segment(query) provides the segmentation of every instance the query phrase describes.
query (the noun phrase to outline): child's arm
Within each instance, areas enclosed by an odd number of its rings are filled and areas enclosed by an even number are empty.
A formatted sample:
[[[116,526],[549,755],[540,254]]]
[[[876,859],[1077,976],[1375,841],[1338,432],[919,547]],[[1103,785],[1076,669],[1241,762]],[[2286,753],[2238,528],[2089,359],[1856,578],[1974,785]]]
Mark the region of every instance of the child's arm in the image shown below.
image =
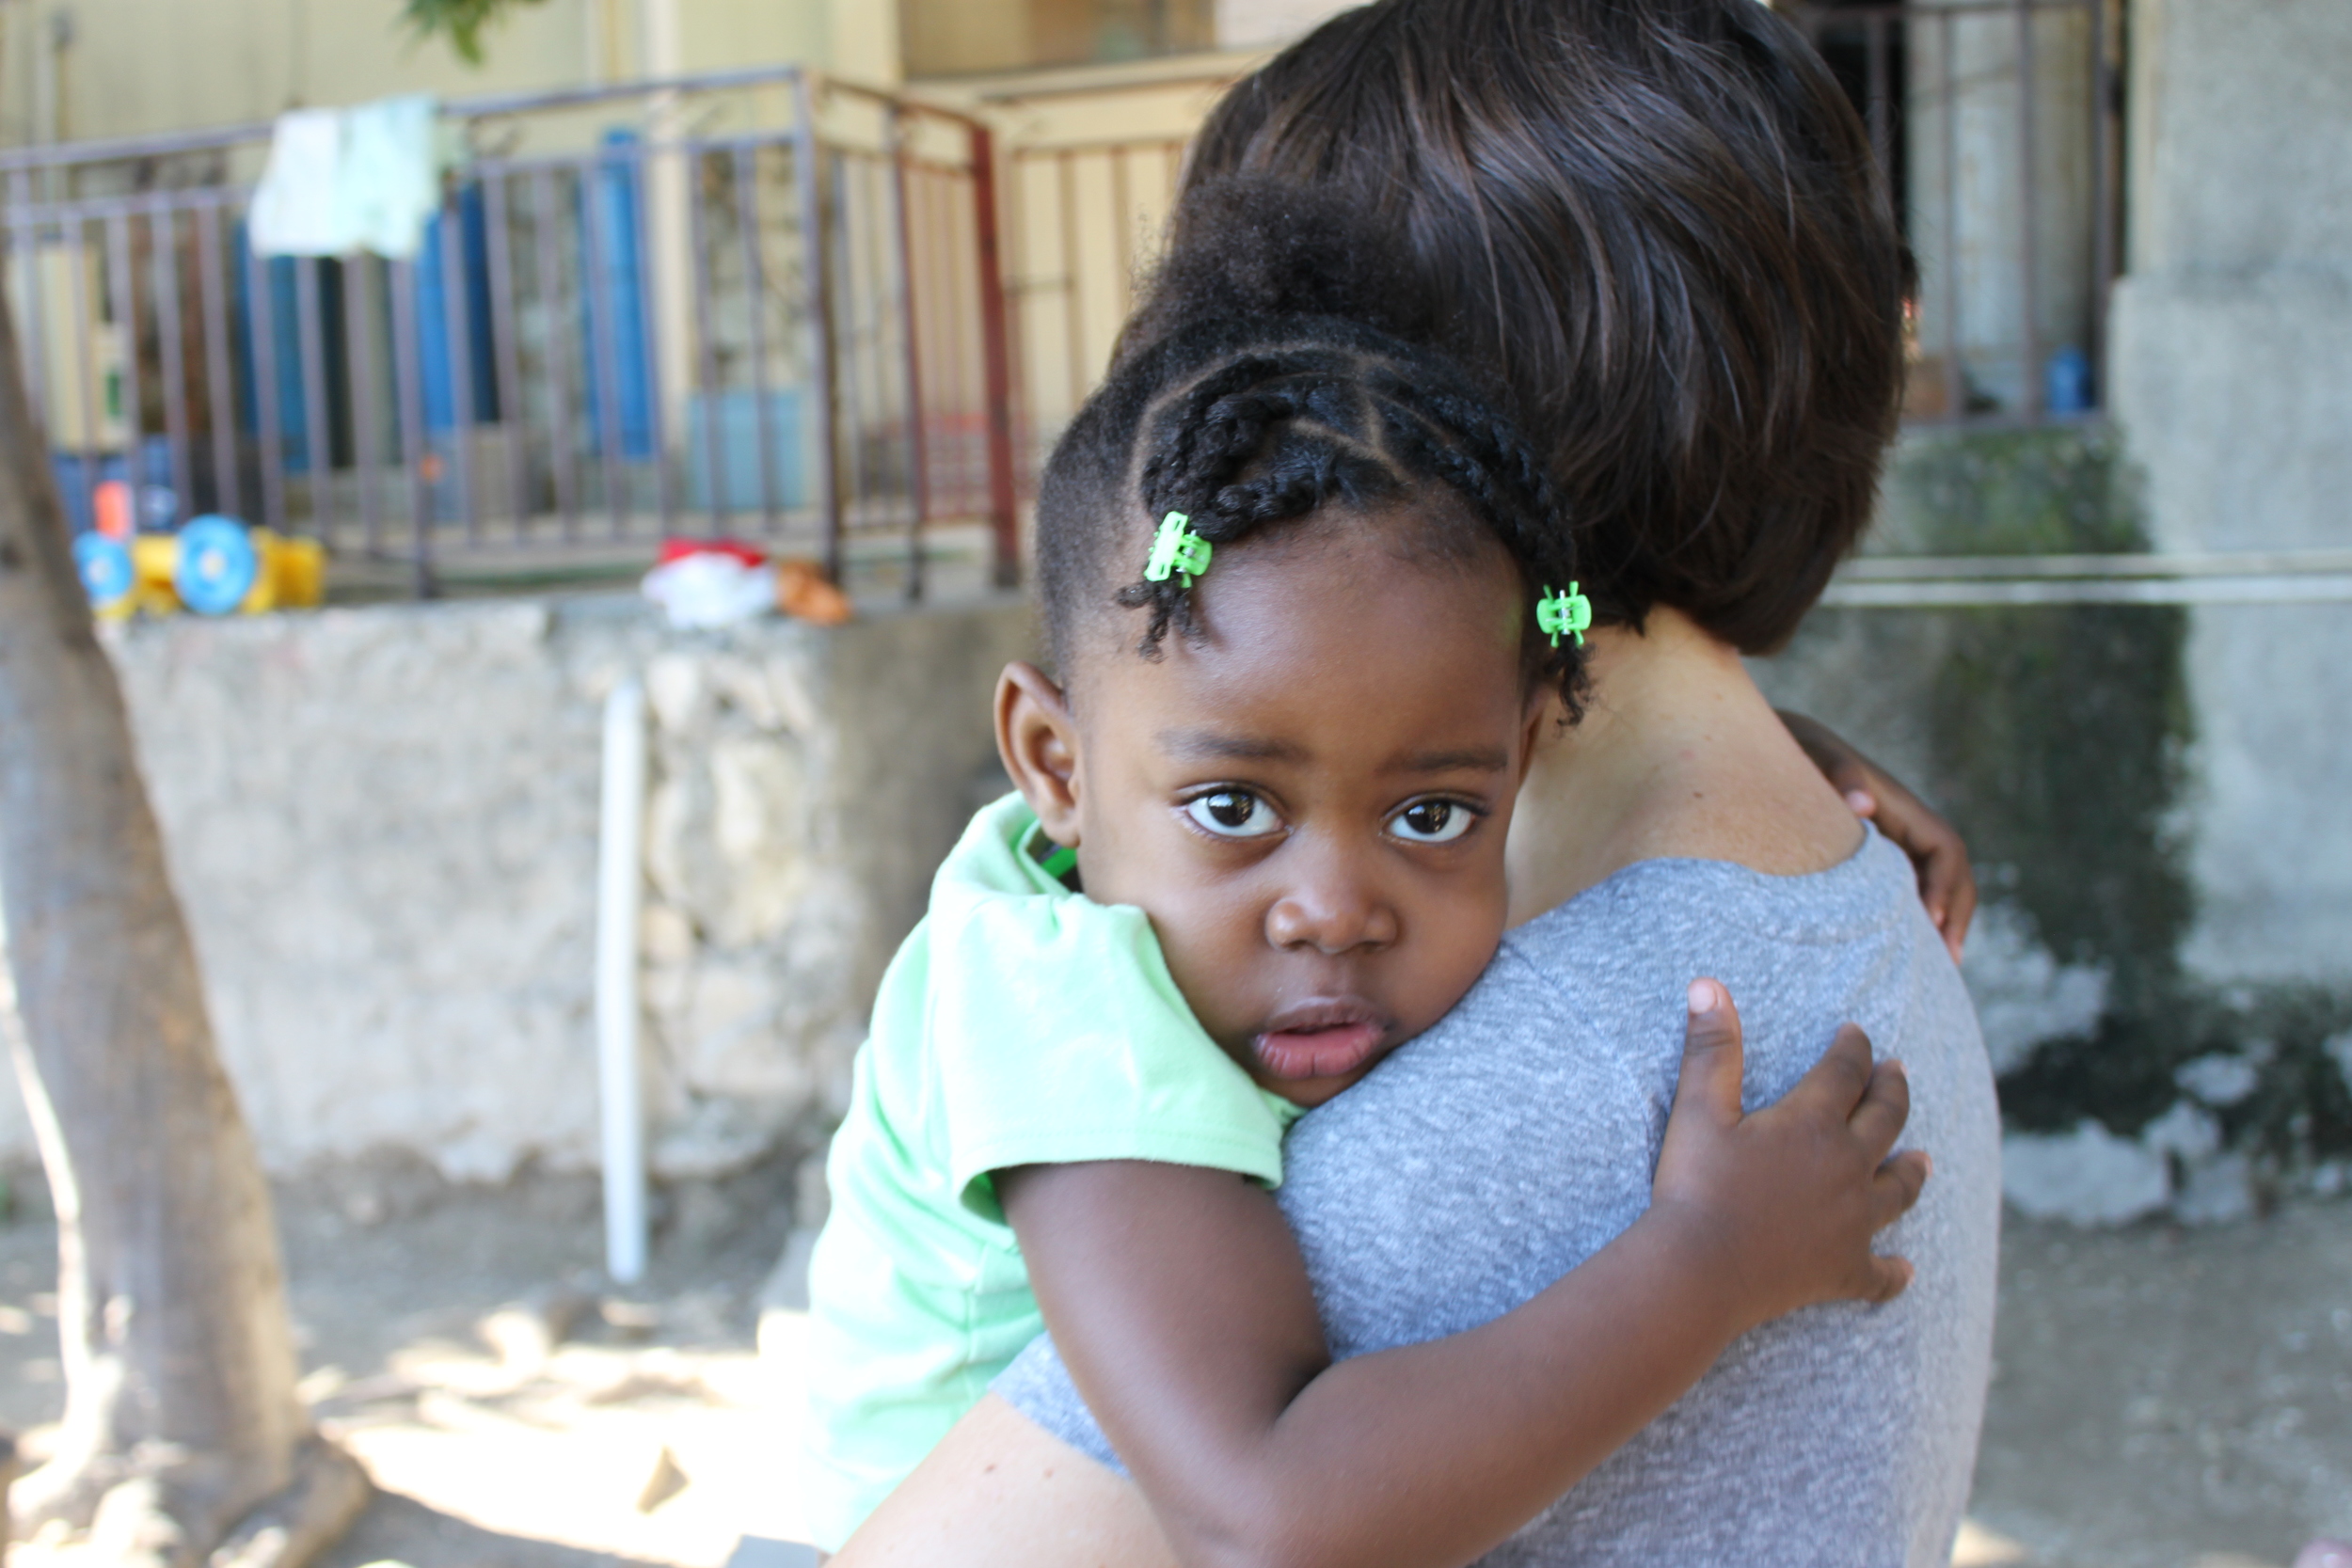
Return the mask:
[[[1858,815],[1874,821],[1882,832],[1914,862],[1922,902],[1958,963],[1978,900],[1976,881],[1965,844],[1956,830],[1899,780],[1818,721],[1784,709],[1777,715],[1804,752]]]
[[[1928,1171],[1924,1154],[1884,1160],[1908,1114],[1900,1070],[1871,1067],[1867,1042],[1851,1026],[1786,1101],[1748,1117],[1740,1113],[1741,1053],[1737,1015],[1717,985],[1704,983],[1713,1009],[1694,1014],[1648,1212],[1618,1239],[1514,1313],[1449,1338],[1331,1364],[1296,1244],[1270,1196],[1230,1173],[1133,1162],[1028,1167],[998,1178],[1041,1303],[1074,1381],[1141,1485],[1179,1557],[1188,1565],[1324,1564],[1427,1568],[1467,1561],[1517,1530],[1691,1386],[1740,1333],[1797,1307],[1835,1299],[1887,1300],[1908,1284],[1909,1264],[1870,1255],[1870,1236],[1911,1206]]]

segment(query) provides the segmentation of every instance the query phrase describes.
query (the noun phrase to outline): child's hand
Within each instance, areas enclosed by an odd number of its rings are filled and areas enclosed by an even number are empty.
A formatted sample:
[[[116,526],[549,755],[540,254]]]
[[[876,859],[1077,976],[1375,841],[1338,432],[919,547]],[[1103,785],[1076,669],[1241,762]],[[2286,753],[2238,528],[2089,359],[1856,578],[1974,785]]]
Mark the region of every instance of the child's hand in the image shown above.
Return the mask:
[[[1979,900],[1976,880],[1965,844],[1953,826],[1896,778],[1815,720],[1784,710],[1780,715],[1785,726],[1857,816],[1874,821],[1881,832],[1914,862],[1923,904],[1957,964]]]
[[[1654,1180],[1650,1223],[1672,1226],[1710,1259],[1707,1277],[1722,1279],[1745,1327],[1805,1306],[1834,1300],[1888,1301],[1905,1290],[1914,1273],[1907,1260],[1872,1254],[1871,1238],[1915,1205],[1930,1171],[1929,1156],[1916,1150],[1887,1158],[1909,1116],[1908,1086],[1899,1063],[1873,1064],[1869,1043],[1860,1028],[1847,1023],[1819,1064],[1779,1102],[1750,1115],[1741,1115],[1742,1045],[1740,1019],[1725,989],[1712,980],[1693,981],[1679,1082]]]

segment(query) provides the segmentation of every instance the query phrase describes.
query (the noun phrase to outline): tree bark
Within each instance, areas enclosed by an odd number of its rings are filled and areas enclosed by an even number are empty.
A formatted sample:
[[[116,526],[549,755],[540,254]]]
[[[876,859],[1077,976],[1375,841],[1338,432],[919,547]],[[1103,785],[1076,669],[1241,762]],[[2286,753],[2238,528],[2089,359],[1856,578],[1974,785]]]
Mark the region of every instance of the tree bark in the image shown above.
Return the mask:
[[[24,390],[15,331],[0,301],[0,1022],[17,1058],[59,1219],[60,1332],[69,1405],[53,1460],[17,1484],[12,1513],[23,1534],[55,1519],[87,1531],[104,1560],[186,1568],[222,1548],[252,1556],[240,1522],[278,1499],[275,1542],[334,1534],[365,1497],[353,1462],[314,1439],[295,1390],[297,1367],[269,1196],[253,1145],[216,1056],[193,946],[174,893],[113,667],[97,640],[42,438]],[[308,1523],[286,1525],[287,1498]]]

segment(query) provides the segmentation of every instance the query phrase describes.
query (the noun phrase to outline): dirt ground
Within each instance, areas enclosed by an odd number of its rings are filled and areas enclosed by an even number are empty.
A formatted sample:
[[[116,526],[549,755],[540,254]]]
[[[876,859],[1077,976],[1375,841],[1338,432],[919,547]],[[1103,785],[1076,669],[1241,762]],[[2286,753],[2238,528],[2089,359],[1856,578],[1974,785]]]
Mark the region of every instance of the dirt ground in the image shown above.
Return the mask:
[[[571,1568],[638,1563],[715,1568],[798,1533],[790,1321],[767,1369],[755,1353],[758,1291],[786,1242],[789,1175],[778,1170],[669,1196],[648,1280],[622,1294],[596,1287],[600,1240],[592,1181],[534,1177],[496,1191],[447,1189],[424,1172],[376,1169],[324,1176],[279,1191],[292,1301],[318,1418],[366,1463],[383,1492],[325,1568]],[[2204,1232],[2149,1227],[2095,1235],[2012,1221],[2006,1236],[1996,1373],[1971,1518],[1956,1560],[1969,1568],[2282,1568],[2312,1532],[2352,1533],[2352,1202],[2294,1208],[2261,1223]],[[55,1327],[53,1230],[35,1190],[0,1227],[0,1422],[28,1434],[34,1450],[63,1403]],[[19,1546],[9,1568],[51,1557]],[[567,1318],[565,1338],[550,1345],[546,1325]]]

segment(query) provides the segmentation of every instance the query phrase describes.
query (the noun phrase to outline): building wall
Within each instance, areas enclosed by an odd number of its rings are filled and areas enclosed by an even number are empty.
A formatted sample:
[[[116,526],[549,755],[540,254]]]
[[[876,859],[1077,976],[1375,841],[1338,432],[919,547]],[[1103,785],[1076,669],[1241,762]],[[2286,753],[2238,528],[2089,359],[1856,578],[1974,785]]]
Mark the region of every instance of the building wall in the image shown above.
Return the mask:
[[[399,0],[27,0],[0,8],[0,139],[9,144],[112,137],[264,119],[292,107],[345,104],[397,93],[425,91],[451,97],[568,87],[669,72],[803,60],[862,81],[894,83],[898,77],[895,12],[880,0],[547,0],[516,7],[485,38],[485,64],[468,67],[443,40],[419,41],[402,24]],[[66,42],[58,44],[58,18],[66,19]]]
[[[1216,25],[1218,47],[1230,50],[1278,48],[1361,0],[1216,0]]]
[[[772,621],[720,636],[668,633],[632,598],[342,610],[225,623],[189,619],[134,626],[114,643],[146,771],[201,960],[220,1051],[271,1169],[390,1147],[422,1155],[452,1179],[500,1180],[527,1159],[575,1169],[595,1164],[596,1102],[592,1000],[601,700],[625,672],[644,677],[652,733],[643,933],[645,1070],[657,1173],[704,1177],[820,1136],[845,1103],[847,1069],[884,962],[921,912],[930,878],[995,765],[988,702],[997,670],[1030,646],[1027,611],[1009,600],[872,616],[834,633]],[[32,1152],[14,1085],[0,1089],[0,1162]]]
[[[2352,548],[2352,170],[2343,154],[2352,136],[2352,10],[2336,0],[2134,0],[2129,268],[2114,298],[2112,405],[2144,477],[2149,530],[2160,549],[2265,551]],[[2186,657],[2195,719],[2197,802],[2191,855],[2201,910],[2188,956],[2215,976],[2352,983],[2352,945],[2336,914],[2352,907],[2352,815],[2342,806],[2352,705],[2352,624],[2341,605],[2198,609]]]

